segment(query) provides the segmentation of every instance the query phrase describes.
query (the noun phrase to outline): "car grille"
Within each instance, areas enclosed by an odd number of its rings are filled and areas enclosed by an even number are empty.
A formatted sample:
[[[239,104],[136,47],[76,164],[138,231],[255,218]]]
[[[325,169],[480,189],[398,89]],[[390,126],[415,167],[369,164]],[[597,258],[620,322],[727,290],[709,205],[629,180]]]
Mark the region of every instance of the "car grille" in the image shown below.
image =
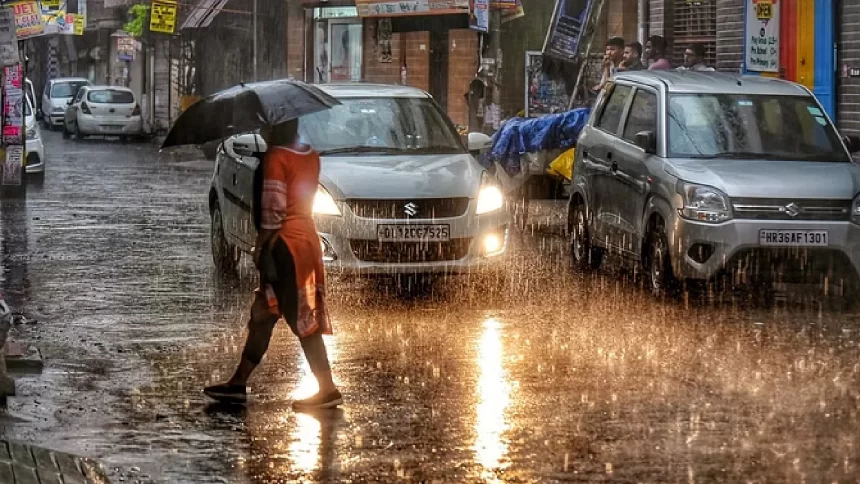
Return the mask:
[[[791,221],[795,220],[816,221],[849,221],[852,202],[843,200],[795,199],[775,199],[739,198],[732,200],[734,217],[738,219],[769,220],[784,220]]]
[[[352,199],[345,202],[357,217],[375,219],[430,219],[459,217],[464,215],[468,209],[470,198],[443,198],[441,199],[394,199],[390,200],[378,199]]]
[[[467,256],[472,239],[456,239],[446,242],[420,243],[385,242],[362,240],[350,240],[350,244],[355,255],[360,261],[382,263],[419,263],[453,261],[462,259]]]

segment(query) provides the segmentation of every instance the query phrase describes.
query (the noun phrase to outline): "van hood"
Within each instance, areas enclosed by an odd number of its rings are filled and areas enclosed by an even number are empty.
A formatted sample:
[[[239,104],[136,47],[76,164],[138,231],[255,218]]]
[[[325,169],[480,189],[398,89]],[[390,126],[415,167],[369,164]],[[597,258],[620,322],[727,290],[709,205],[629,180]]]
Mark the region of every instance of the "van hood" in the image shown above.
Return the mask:
[[[469,154],[447,154],[443,155],[353,156],[332,156],[322,157],[321,182],[335,199],[389,199],[474,197],[478,193],[484,170]]]
[[[844,200],[853,199],[860,191],[860,166],[852,162],[814,162],[767,160],[724,160],[674,159],[665,165],[665,170],[670,174],[684,181],[715,187],[734,198],[786,198],[809,199],[835,199]]]

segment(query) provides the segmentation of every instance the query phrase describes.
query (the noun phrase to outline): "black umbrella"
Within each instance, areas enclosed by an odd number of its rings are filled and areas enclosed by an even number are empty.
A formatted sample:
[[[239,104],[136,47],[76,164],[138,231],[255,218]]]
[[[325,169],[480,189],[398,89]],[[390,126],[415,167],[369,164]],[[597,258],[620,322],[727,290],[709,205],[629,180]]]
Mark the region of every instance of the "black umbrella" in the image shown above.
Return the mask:
[[[265,125],[273,125],[330,108],[341,103],[313,85],[289,79],[243,84],[216,93],[197,102],[187,109],[177,120],[172,127],[161,148],[183,145],[201,145],[211,141],[220,140],[233,135],[253,131]]]

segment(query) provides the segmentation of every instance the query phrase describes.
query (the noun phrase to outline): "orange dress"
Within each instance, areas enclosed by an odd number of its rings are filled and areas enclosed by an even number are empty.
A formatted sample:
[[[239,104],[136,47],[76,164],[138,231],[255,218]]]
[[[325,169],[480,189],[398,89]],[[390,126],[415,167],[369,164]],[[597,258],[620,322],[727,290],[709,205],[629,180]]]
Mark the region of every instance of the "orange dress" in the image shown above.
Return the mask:
[[[325,280],[323,258],[320,241],[312,214],[315,195],[318,189],[320,169],[320,159],[317,153],[308,147],[298,148],[272,147],[267,152],[264,160],[261,224],[262,229],[278,231],[278,236],[284,241],[294,259],[298,292],[298,307],[297,330],[299,337],[306,337],[316,333],[332,334],[332,328],[325,300]],[[264,288],[270,311],[280,316],[279,305],[271,284],[266,284]]]

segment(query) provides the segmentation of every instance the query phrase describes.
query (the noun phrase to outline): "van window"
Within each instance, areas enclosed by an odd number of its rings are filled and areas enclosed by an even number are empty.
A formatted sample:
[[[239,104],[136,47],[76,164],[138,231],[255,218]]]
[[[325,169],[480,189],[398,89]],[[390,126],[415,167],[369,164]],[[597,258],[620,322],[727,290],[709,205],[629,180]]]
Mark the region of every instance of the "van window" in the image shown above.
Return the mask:
[[[127,91],[111,90],[93,90],[88,93],[87,100],[94,103],[105,104],[131,104],[135,102],[133,93]]]
[[[616,85],[613,90],[599,119],[596,124],[597,127],[612,134],[616,134],[620,124],[621,118],[632,88],[628,86]]]
[[[631,142],[635,141],[635,135],[644,131],[650,131],[657,135],[657,98],[653,93],[640,89],[638,89],[635,95],[624,131],[623,138]]]
[[[70,81],[68,82],[60,82],[54,83],[50,96],[53,98],[70,98],[74,96],[81,87],[88,85],[88,82],[84,81]]]

